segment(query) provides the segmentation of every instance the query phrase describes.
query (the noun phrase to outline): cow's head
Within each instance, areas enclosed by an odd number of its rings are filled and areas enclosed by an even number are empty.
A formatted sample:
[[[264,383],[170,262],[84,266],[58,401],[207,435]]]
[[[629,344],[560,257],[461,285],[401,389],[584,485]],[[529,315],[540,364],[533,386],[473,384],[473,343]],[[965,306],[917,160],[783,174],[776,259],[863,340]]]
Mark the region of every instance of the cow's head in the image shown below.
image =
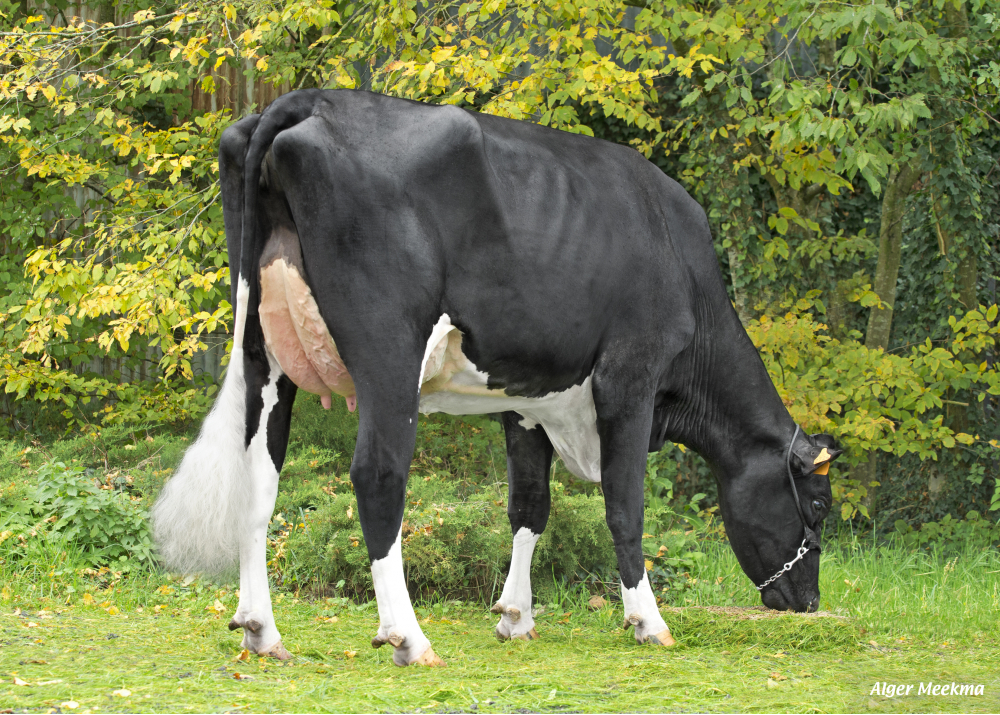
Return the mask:
[[[790,450],[765,452],[746,460],[740,476],[720,484],[720,504],[730,543],[745,573],[760,588],[763,604],[776,610],[814,611],[818,608],[820,595],[818,582],[820,557],[818,538],[821,523],[831,507],[832,495],[828,472],[830,462],[843,452],[830,435],[809,435],[796,431]],[[809,529],[816,533],[815,542],[791,568],[768,584],[763,585],[796,557]],[[793,495],[792,480],[798,495],[800,510],[796,508]]]

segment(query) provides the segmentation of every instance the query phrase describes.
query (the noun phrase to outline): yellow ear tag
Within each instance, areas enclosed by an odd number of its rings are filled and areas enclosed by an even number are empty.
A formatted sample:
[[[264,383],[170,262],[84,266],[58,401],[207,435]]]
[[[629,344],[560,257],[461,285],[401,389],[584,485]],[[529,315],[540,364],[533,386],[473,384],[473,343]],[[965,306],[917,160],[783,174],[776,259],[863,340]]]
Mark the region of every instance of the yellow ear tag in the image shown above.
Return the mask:
[[[814,460],[814,464],[818,464],[822,462],[831,460],[831,456],[828,452],[826,448],[823,448],[818,455]]]
[[[829,471],[830,465],[829,461],[822,465],[815,470],[812,474],[821,475],[827,475]]]

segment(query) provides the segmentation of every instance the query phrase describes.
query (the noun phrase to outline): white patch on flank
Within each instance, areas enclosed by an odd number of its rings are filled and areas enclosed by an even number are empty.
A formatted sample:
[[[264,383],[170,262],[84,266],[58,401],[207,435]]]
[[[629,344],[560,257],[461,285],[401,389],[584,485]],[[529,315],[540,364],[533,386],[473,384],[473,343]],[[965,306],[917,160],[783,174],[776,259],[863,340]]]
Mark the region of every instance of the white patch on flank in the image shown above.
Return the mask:
[[[621,589],[625,620],[633,622],[636,640],[643,643],[651,636],[656,636],[668,629],[659,612],[654,595],[649,584],[648,577],[644,570],[642,579],[635,588],[625,588],[622,582]]]
[[[240,597],[235,619],[242,624],[254,619],[262,627],[255,633],[244,627],[243,647],[262,654],[281,641],[281,637],[275,625],[270,597],[266,563],[267,533],[277,494],[279,476],[267,447],[267,425],[269,416],[278,401],[277,382],[282,373],[276,361],[268,350],[267,356],[270,367],[269,380],[262,390],[263,405],[258,430],[252,439],[248,450],[251,470],[251,484],[247,485],[251,493],[251,502],[240,541]]]
[[[557,452],[570,472],[587,481],[600,482],[600,448],[596,425],[596,411],[593,396],[591,375],[578,385],[537,398],[510,396],[505,391],[488,388],[489,375],[477,369],[461,350],[462,333],[451,325],[449,318],[445,313],[437,323],[425,350],[425,357],[421,372],[421,396],[419,408],[422,413],[444,412],[450,414],[484,414],[515,410],[522,416],[521,425],[527,430],[541,424]]]
[[[447,313],[441,315],[434,327],[426,345],[418,382],[418,393],[425,382],[425,374],[428,380],[439,373],[443,367],[448,342],[442,339],[454,329]]]
[[[232,566],[238,557],[252,498],[250,461],[245,445],[246,411],[244,356],[242,342],[247,310],[248,284],[241,277],[238,289],[233,350],[220,393],[195,442],[186,452],[180,465],[162,490],[152,511],[154,533],[161,557],[171,569],[184,573],[200,572],[219,573]]]
[[[530,575],[532,556],[540,534],[534,534],[528,527],[521,527],[514,536],[510,569],[499,602],[505,609],[496,628],[498,634],[505,638],[512,638],[526,634],[534,628],[532,613],[532,595]],[[512,607],[520,611],[517,620],[513,620],[508,610]]]
[[[394,633],[404,639],[399,647],[395,647],[393,658],[396,665],[407,665],[418,659],[430,646],[430,642],[421,631],[408,594],[401,555],[401,534],[397,534],[397,538],[385,557],[372,562],[371,567],[379,614],[380,624],[377,637],[387,642]]]

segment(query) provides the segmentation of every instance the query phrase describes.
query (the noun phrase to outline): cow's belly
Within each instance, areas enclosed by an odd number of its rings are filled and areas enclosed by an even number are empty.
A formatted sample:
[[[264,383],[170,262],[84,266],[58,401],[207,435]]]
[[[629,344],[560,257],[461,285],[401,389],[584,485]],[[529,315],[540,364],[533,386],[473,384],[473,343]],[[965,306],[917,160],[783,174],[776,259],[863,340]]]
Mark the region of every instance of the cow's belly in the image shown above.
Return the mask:
[[[420,411],[426,413],[442,412],[457,415],[482,414],[515,411],[523,416],[522,427],[531,428],[541,425],[569,471],[583,480],[600,482],[600,451],[596,425],[596,416],[590,376],[582,384],[538,398],[511,396],[500,390],[487,388],[488,375],[477,368],[461,351],[462,335],[451,323],[448,315],[442,315],[427,343],[420,375]],[[266,346],[288,378],[301,389],[321,396],[324,408],[330,408],[332,393],[344,396],[352,412],[356,401],[354,383],[321,316],[311,291],[293,261],[279,257],[261,268],[260,318]]]
[[[421,372],[421,394],[419,410],[424,413],[442,412],[457,415],[481,414],[514,411],[522,415],[521,426],[531,429],[540,424],[569,471],[585,481],[600,482],[600,451],[591,380],[589,376],[579,385],[537,398],[506,395],[505,391],[487,388],[488,375],[478,370],[461,350],[462,334],[452,326],[447,315],[442,315],[428,342]]]

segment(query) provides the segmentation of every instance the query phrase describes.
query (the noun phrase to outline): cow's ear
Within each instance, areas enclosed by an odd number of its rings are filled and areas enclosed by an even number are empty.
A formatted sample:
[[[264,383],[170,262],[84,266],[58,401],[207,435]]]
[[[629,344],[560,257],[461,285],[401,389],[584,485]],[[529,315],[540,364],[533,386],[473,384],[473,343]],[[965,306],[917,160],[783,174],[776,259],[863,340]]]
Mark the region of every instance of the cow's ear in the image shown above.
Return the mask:
[[[827,475],[829,468],[829,464],[844,451],[837,446],[833,437],[826,434],[818,434],[816,435],[804,435],[796,441],[792,451],[792,459],[795,476],[806,476],[812,474]]]

